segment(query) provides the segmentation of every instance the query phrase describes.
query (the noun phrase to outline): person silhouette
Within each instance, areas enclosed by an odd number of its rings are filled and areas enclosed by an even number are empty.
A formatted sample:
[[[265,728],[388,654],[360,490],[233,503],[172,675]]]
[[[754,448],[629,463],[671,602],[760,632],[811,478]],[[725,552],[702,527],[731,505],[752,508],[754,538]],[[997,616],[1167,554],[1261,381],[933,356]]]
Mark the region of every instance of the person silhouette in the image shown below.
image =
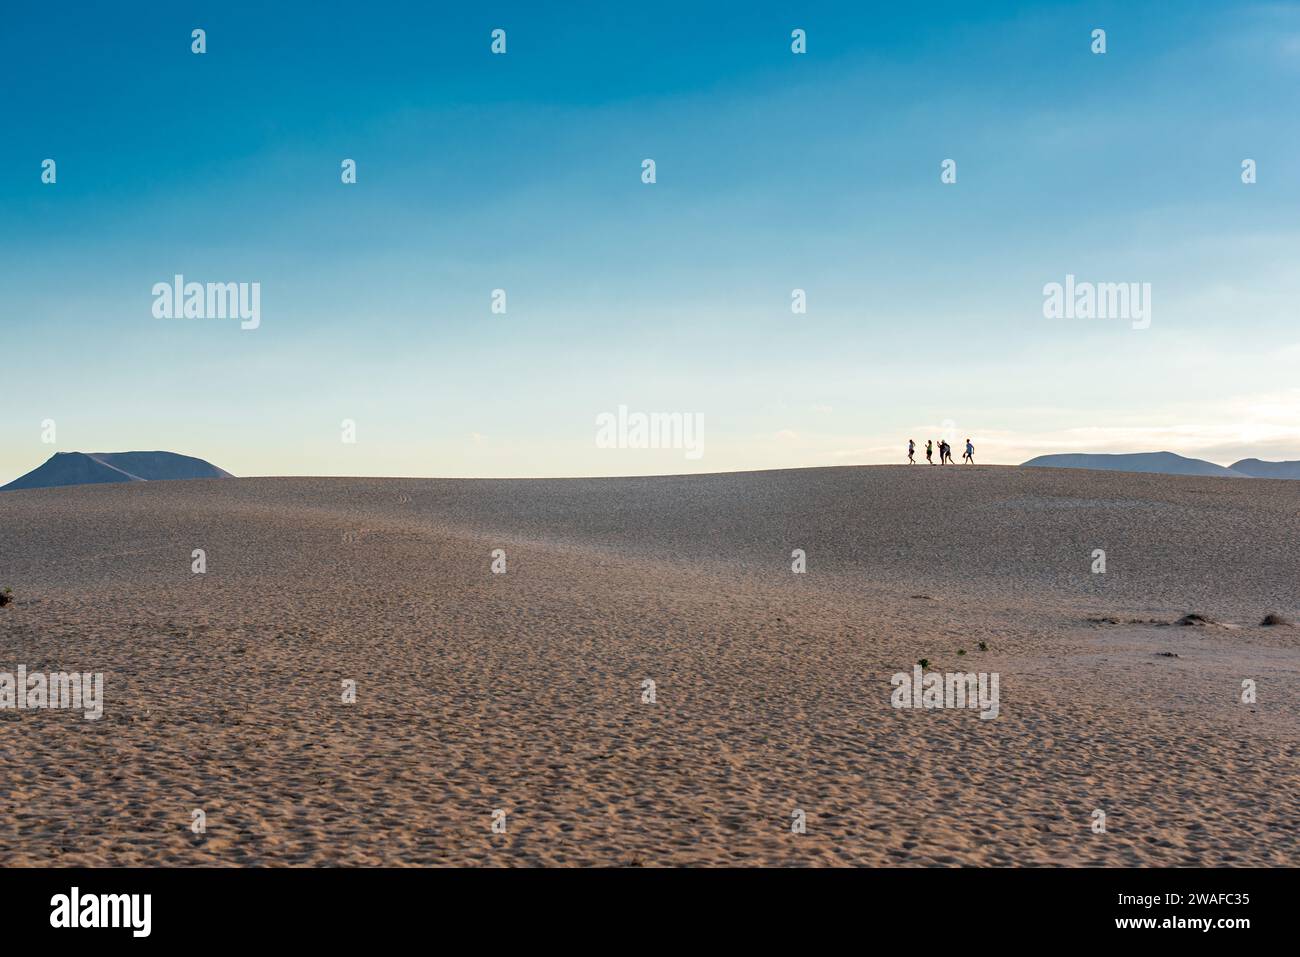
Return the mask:
[[[908,446],[908,460],[909,464],[915,464],[914,454],[915,446],[914,440],[909,439]]]
[[[974,450],[973,445],[969,437],[966,441],[966,449],[963,457],[965,464],[974,464],[973,456]]]
[[[933,450],[933,444],[932,440],[927,439],[926,448],[925,452],[927,460],[930,465],[935,465],[932,458]]]

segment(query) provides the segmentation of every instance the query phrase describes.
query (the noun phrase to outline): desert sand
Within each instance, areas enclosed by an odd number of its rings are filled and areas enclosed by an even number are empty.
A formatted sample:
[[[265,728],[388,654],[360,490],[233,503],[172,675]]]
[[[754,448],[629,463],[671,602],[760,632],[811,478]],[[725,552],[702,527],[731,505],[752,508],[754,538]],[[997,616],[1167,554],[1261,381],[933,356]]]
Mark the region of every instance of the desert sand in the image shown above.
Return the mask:
[[[917,465],[643,478],[550,480],[220,479],[16,491],[0,494],[0,582],[14,597],[0,612],[0,670],[103,671],[106,703],[99,721],[68,711],[0,711],[0,865],[1297,865],[1300,852],[1300,627],[1258,625],[1268,611],[1300,621],[1300,483],[1043,469]],[[890,676],[924,657],[933,669],[999,673],[1000,714],[892,708]],[[806,551],[807,573],[791,573],[793,549]],[[193,574],[191,552],[205,549],[207,572]],[[1106,573],[1093,574],[1093,548],[1106,550]],[[1257,701],[1241,702],[1243,679],[1257,682]],[[1170,625],[1189,612],[1220,624]],[[506,573],[490,569],[496,548],[506,550]],[[343,703],[343,681],[356,681],[356,703]],[[193,810],[205,812],[205,833],[191,832]],[[1106,813],[1106,833],[1093,833],[1094,809]],[[807,833],[792,833],[794,811],[804,811]],[[655,681],[655,702],[643,702],[643,680]]]

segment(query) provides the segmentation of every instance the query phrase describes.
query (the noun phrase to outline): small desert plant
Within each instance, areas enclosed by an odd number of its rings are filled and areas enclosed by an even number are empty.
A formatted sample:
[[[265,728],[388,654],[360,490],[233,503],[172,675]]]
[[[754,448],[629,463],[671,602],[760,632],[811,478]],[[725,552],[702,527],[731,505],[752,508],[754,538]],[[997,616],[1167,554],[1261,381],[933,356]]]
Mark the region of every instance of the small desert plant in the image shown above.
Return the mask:
[[[1176,624],[1182,626],[1200,626],[1217,624],[1214,619],[1208,616],[1197,613],[1189,613],[1177,621]]]
[[[12,589],[7,587],[0,591],[0,608],[12,601]]]
[[[930,667],[930,660],[927,658],[923,658],[918,660],[917,664],[921,666],[924,669]]]
[[[1270,612],[1265,616],[1261,622],[1261,626],[1287,626],[1293,623],[1283,616],[1277,613]]]
[[[962,656],[966,655],[966,651],[963,649],[959,649],[958,648],[957,653],[958,656]]]
[[[988,645],[982,641],[978,643],[978,649],[981,651],[988,651]]]

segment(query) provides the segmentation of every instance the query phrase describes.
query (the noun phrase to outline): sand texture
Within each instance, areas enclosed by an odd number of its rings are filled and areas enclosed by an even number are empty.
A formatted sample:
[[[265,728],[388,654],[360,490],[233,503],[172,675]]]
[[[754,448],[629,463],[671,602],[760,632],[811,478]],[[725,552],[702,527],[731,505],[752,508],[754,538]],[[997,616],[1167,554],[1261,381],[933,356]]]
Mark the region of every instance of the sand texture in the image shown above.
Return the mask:
[[[1294,865],[1300,862],[1300,627],[1258,625],[1268,611],[1300,622],[1300,483],[1064,470],[917,465],[647,478],[559,480],[221,479],[46,489],[0,493],[0,582],[14,597],[0,612],[0,670],[103,671],[106,711],[97,722],[67,711],[0,711],[0,865]],[[890,676],[924,657],[933,669],[999,673],[1000,714],[891,708]],[[1167,625],[1193,611],[1220,624]],[[807,574],[791,573],[792,550],[806,551]],[[192,573],[192,550],[206,550],[207,573]],[[1106,573],[1091,572],[1093,548],[1106,550]],[[490,570],[495,548],[506,550],[506,574]],[[1241,702],[1244,679],[1256,681],[1257,701]],[[195,808],[207,815],[204,834],[190,830]],[[1092,832],[1094,809],[1106,812],[1106,833]],[[343,703],[343,681],[356,681],[356,703]],[[794,811],[804,811],[807,833],[792,833]],[[655,681],[655,702],[643,702],[643,680]]]

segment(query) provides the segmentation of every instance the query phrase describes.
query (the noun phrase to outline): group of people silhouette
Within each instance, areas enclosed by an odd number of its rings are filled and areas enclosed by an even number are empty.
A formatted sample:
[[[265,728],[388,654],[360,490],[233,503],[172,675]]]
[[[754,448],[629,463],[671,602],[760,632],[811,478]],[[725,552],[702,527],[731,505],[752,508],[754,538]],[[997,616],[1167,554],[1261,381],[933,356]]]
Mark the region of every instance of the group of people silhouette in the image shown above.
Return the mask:
[[[951,453],[951,447],[945,440],[941,439],[938,446],[940,454],[940,465],[954,464]],[[963,458],[963,464],[974,464],[974,448],[970,438],[967,438],[965,451]],[[926,458],[929,464],[934,465],[933,457],[934,445],[933,440],[927,440],[925,448]],[[909,439],[908,448],[908,464],[917,464],[914,457],[915,447],[914,440]]]

